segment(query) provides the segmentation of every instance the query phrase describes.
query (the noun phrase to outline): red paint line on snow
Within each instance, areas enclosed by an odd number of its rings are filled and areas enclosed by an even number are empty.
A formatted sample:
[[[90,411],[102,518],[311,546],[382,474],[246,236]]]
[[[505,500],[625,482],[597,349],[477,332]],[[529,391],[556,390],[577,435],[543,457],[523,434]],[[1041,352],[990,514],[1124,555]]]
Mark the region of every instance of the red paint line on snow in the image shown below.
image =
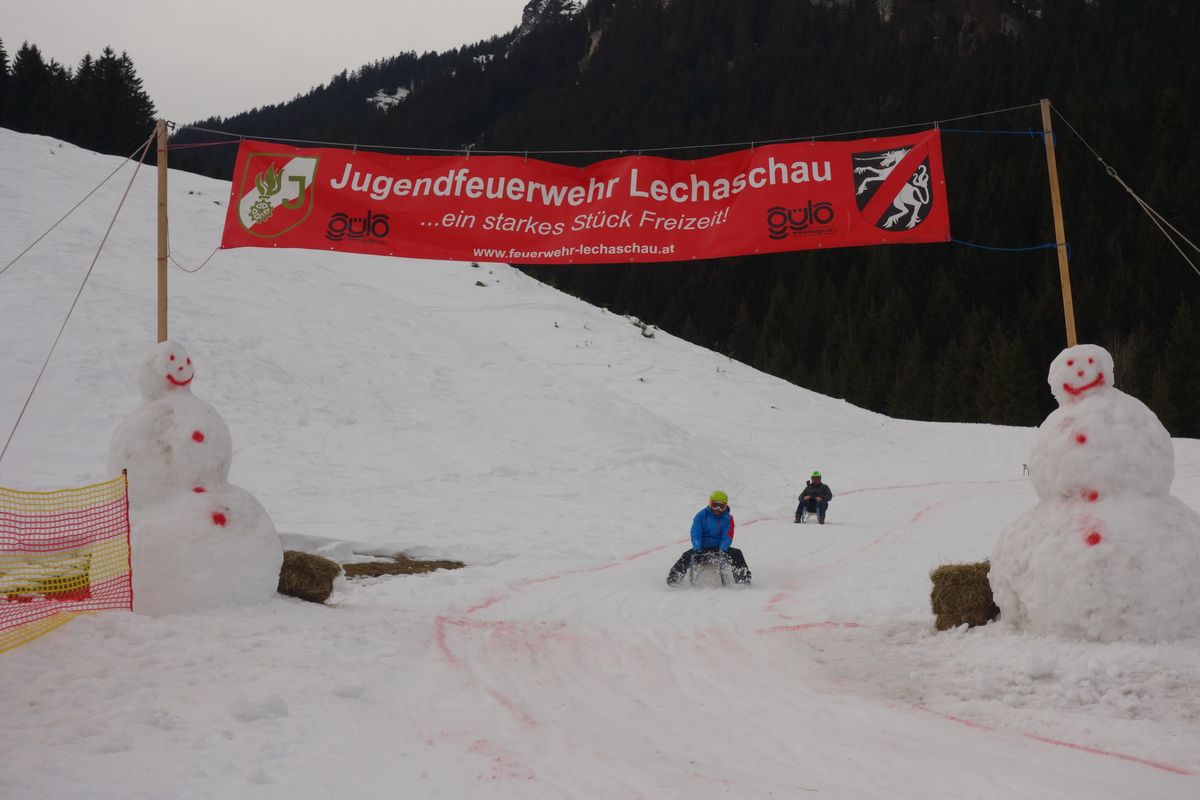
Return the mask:
[[[485,627],[484,623],[458,618],[453,618],[439,615],[435,620],[435,642],[442,656],[451,664],[457,667],[464,667],[463,663],[454,653],[449,645],[447,633],[449,625],[461,628],[480,628]]]
[[[1195,772],[1163,762],[1075,743],[1026,732],[1021,736],[1040,742],[1126,761],[1181,775],[1192,776]],[[935,710],[913,703],[912,708],[976,729],[991,732],[1002,732],[1002,729],[986,725],[982,723]]]
[[[494,689],[488,689],[487,692],[496,702],[508,711],[524,726],[531,729],[537,727],[537,722],[527,713],[516,705],[512,699],[500,692]]]
[[[625,557],[623,560],[626,562],[632,561],[654,553],[658,552],[666,547],[666,545],[662,545],[657,547],[638,552]]]
[[[977,729],[987,731],[996,732],[996,728],[977,722],[946,713],[937,711],[918,704],[913,704],[912,708],[941,717],[945,719]]]
[[[459,624],[443,616],[439,616],[435,618],[435,642],[441,655],[451,664],[457,666],[461,666],[461,662],[449,647],[446,634],[446,624]]]
[[[569,571],[562,574],[521,581],[513,591],[493,596],[466,608],[463,613],[467,616],[495,605],[509,598],[512,594],[534,585],[558,580],[566,576],[604,571],[658,552],[670,545],[663,545],[632,553],[621,560],[593,567]],[[462,628],[480,628],[499,623],[488,623],[462,618],[453,618],[442,615],[434,619],[434,643],[440,654],[449,664],[460,668],[464,666],[462,661],[453,651],[449,643],[447,632],[450,625]],[[513,715],[526,727],[536,727],[536,720],[521,708],[510,698],[493,689],[486,689],[487,693],[499,704]]]
[[[1109,751],[1025,732],[1025,737],[1041,742],[1077,750],[1097,755],[1101,755],[1140,764],[1173,773],[1188,776],[1195,775],[1195,772],[1169,764],[1113,751]]]
[[[490,597],[463,610],[464,616],[468,616],[497,604],[507,599],[516,592],[533,585],[554,581],[566,576],[607,570],[658,552],[670,545],[663,545],[636,552],[623,558],[620,562],[613,562],[594,567],[570,571],[562,574],[533,579],[528,579],[522,582],[512,591]],[[434,619],[434,643],[441,656],[450,664],[456,667],[464,667],[463,662],[454,652],[450,645],[447,632],[450,625],[462,628],[478,628],[487,627],[488,623],[461,618],[453,618],[442,615]],[[521,709],[509,698],[489,688],[487,692],[503,707],[516,717],[523,724],[530,727],[536,725],[536,721],[527,713]]]
[[[663,545],[637,552],[623,558],[621,562],[613,562],[593,567],[577,569],[565,572],[559,575],[555,575],[521,581],[518,585],[522,589],[534,585],[562,579],[569,576],[603,571],[611,569],[662,550],[669,545]],[[492,604],[508,597],[505,595],[489,601],[487,605]],[[688,540],[679,540],[680,544]]]
[[[1023,477],[1021,478],[994,480],[964,481],[937,481],[925,483],[891,485],[844,490],[839,493],[840,496],[868,492],[892,490],[898,490],[939,486],[962,485],[988,485],[1008,483],[1025,483],[1029,480]]]
[[[448,662],[456,666],[463,666],[461,661],[453,652],[449,646],[447,634],[447,626],[451,625],[461,628],[480,628],[487,627],[486,623],[466,619],[437,616],[434,621],[435,629],[435,643],[439,651]]]
[[[903,529],[918,522],[931,511],[949,502],[949,497],[919,510],[907,523],[892,528],[871,542],[855,551],[831,563],[830,567],[840,564],[867,551]]]
[[[825,621],[822,622],[770,627],[756,630],[758,634],[766,634],[792,632],[802,631],[820,628],[856,628],[863,627],[860,623],[850,622],[841,622]]]
[[[501,601],[507,597],[507,595],[498,595],[487,599],[475,605],[466,608],[463,613],[469,615],[495,604]]]

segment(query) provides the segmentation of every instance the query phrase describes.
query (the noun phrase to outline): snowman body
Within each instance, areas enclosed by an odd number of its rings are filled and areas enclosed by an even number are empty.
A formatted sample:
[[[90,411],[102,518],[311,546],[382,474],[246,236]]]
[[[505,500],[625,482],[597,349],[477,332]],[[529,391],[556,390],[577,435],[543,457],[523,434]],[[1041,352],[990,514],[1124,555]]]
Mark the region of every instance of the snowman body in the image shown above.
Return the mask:
[[[1114,387],[1104,392],[1083,397],[1052,412],[1038,429],[1030,453],[1030,477],[1039,498],[1070,497],[1093,491],[1104,497],[1126,492],[1167,495],[1174,478],[1174,451],[1170,436],[1154,414],[1139,400]]]
[[[1030,455],[1030,474],[1039,502],[1004,529],[993,551],[989,579],[1003,620],[1025,631],[1098,641],[1159,640],[1200,636],[1200,613],[1191,577],[1200,566],[1200,514],[1169,494],[1174,475],[1174,451],[1169,435],[1148,407],[1112,386],[1112,359],[1106,351],[1091,344],[1065,349],[1050,367],[1049,383],[1061,406],[1039,427]]]
[[[214,606],[262,601],[276,594],[283,547],[269,515],[253,496],[227,481],[232,459],[232,441],[227,427],[213,406],[193,395],[190,387],[194,374],[190,359],[180,344],[167,340],[147,353],[137,379],[145,402],[116,428],[110,448],[109,470],[128,469],[130,496],[134,610],[152,615],[178,613]]]
[[[128,470],[131,508],[136,510],[162,502],[178,492],[222,484],[227,481],[232,459],[232,441],[227,427],[212,405],[187,391],[179,390],[146,402],[122,422],[115,431],[110,447],[109,468],[114,472],[119,465]]]
[[[155,616],[229,605],[245,605],[264,601],[276,595],[282,558],[282,546],[272,522],[262,505],[250,494],[236,485],[227,484],[206,493],[180,493],[169,501],[134,512],[132,556],[134,611]]]

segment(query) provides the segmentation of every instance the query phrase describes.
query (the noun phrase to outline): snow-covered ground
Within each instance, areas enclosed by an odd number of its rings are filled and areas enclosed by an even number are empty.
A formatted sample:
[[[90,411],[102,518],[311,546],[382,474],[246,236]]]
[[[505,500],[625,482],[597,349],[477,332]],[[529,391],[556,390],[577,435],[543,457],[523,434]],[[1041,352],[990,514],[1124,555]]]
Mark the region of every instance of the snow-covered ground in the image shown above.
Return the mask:
[[[749,798],[1180,798],[1200,796],[1200,642],[1106,645],[1019,634],[1004,625],[935,633],[928,574],[936,565],[987,558],[1001,529],[1037,501],[1025,473],[1033,429],[897,421],[798,388],[660,332],[649,339],[629,320],[582,303],[500,265],[416,262],[307,251],[222,251],[194,275],[171,269],[171,329],[195,360],[194,394],[214,404],[234,435],[233,481],[264,503],[287,544],[336,554],[394,552],[467,561],[465,570],[352,582],[325,607],[283,597],[260,605],[153,618],[114,611],[79,619],[0,658],[0,798],[90,798]],[[142,353],[155,343],[154,170],[143,168],[0,467],[0,486],[44,490],[103,480],[112,430],[141,402],[135,380]],[[130,165],[0,278],[0,443],[7,439],[132,173]],[[116,167],[119,160],[0,129],[0,269]],[[667,589],[666,571],[685,546],[691,517],[717,487],[729,493],[740,545],[755,575],[752,587]],[[176,171],[170,175],[172,254],[189,267],[217,246],[229,185]],[[827,525],[791,523],[796,494],[815,467],[835,491]],[[1175,496],[1200,508],[1200,441],[1176,440]]]

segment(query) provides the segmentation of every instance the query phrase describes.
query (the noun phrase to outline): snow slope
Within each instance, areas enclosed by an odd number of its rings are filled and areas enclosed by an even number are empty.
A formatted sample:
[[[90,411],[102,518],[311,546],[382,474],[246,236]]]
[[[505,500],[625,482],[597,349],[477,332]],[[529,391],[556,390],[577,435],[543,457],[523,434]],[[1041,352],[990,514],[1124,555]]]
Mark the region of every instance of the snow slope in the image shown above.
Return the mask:
[[[289,545],[340,555],[399,552],[467,561],[466,570],[352,582],[325,607],[292,600],[157,618],[113,612],[80,619],[0,657],[0,798],[29,798],[748,798],[1178,798],[1200,796],[1200,642],[1101,645],[1017,634],[1004,626],[934,633],[927,573],[940,564],[986,558],[1001,528],[1037,500],[1024,470],[1032,429],[902,422],[806,391],[662,333],[647,339],[631,321],[565,296],[503,265],[415,262],[306,251],[247,249],[220,252],[198,273],[171,272],[171,335],[187,346],[196,365],[195,394],[214,404],[234,435],[232,480],[262,501]],[[138,404],[137,363],[155,338],[154,174],[143,168],[0,467],[0,486],[44,490],[102,480],[115,425]],[[7,439],[133,171],[129,165],[0,278],[0,442]],[[120,160],[0,129],[0,269],[114,169]],[[665,572],[685,546],[689,521],[713,488],[726,489],[755,582],[751,588],[667,590]],[[200,263],[218,243],[229,185],[173,171],[170,194],[172,252],[186,267]],[[812,468],[820,468],[835,494],[826,526],[792,524],[795,496]],[[1176,439],[1175,495],[1200,508],[1200,442]]]

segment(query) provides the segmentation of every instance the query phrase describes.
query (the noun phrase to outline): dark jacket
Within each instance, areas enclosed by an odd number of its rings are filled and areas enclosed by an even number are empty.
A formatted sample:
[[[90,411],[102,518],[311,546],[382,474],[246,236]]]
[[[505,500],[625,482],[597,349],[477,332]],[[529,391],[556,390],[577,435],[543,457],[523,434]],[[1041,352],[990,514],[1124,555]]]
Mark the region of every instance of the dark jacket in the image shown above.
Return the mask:
[[[809,495],[819,497],[828,502],[832,499],[833,494],[829,487],[825,483],[813,484],[811,480],[806,482],[806,486],[802,491],[798,499],[802,499],[805,495]]]

